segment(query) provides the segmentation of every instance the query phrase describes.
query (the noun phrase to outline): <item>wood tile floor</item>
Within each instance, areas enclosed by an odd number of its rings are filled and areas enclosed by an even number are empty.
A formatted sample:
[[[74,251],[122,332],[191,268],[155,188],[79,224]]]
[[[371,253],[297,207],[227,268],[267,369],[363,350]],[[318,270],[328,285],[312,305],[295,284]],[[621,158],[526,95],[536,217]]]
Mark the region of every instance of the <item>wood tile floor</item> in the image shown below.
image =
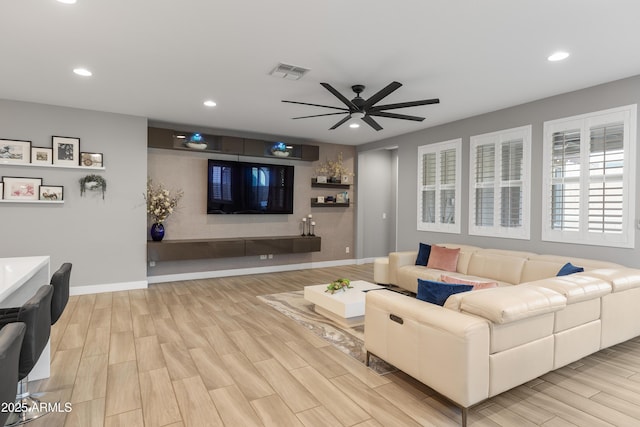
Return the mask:
[[[459,426],[460,411],[437,396],[430,389],[401,373],[379,376],[255,298],[260,295],[301,289],[305,285],[326,283],[339,277],[372,281],[372,264],[151,285],[149,289],[72,297],[62,318],[52,329],[52,378],[32,385],[73,406],[71,412],[50,414],[29,426],[131,427],[140,426],[360,426]],[[586,358],[480,404],[470,411],[469,424],[476,426],[640,426],[640,339],[634,339]]]

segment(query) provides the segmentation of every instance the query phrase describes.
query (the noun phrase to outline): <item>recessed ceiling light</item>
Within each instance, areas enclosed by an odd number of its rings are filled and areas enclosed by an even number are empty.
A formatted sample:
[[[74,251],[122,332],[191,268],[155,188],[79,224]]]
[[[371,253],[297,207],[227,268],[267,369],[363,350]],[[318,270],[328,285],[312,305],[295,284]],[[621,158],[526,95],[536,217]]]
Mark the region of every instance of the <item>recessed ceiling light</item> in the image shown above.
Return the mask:
[[[78,1],[76,0],[57,0],[58,2],[66,4],[74,4]]]
[[[92,72],[85,68],[75,68],[73,71],[75,74],[86,77],[92,76]]]
[[[215,107],[217,105],[215,101],[211,100],[205,100],[203,104],[208,107]]]
[[[554,53],[547,58],[549,62],[550,61],[554,62],[556,61],[560,61],[565,59],[569,57],[569,53],[563,51],[559,51]]]
[[[352,123],[348,126],[351,128],[359,128],[360,126],[360,124],[356,123]]]

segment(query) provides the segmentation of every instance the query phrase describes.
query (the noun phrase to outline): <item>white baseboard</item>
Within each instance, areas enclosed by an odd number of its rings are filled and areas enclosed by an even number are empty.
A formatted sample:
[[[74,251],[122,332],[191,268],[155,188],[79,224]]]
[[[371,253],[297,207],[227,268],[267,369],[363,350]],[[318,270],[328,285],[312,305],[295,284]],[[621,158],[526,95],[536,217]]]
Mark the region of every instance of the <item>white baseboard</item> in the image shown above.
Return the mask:
[[[145,289],[149,286],[147,281],[138,281],[134,282],[124,282],[108,284],[91,285],[83,286],[72,286],[69,290],[71,296],[78,295],[96,294],[97,293],[111,292],[140,289]]]
[[[152,276],[148,276],[147,280],[149,284],[179,281],[193,280],[226,277],[256,274],[290,271],[306,269],[322,268],[357,264],[358,265],[373,261],[364,260],[364,263],[356,259],[347,259],[341,260],[316,262],[271,266],[211,271],[186,273]]]

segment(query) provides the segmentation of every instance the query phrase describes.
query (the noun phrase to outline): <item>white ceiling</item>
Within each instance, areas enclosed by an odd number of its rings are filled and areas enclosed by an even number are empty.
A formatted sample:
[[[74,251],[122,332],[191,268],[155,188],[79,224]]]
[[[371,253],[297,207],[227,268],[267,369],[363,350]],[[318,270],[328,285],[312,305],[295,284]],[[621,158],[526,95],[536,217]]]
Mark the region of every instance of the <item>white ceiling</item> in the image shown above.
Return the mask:
[[[300,138],[304,140],[358,145],[605,82],[640,74],[640,1],[636,0],[335,0],[80,0],[73,6],[50,0],[1,0],[0,5],[0,98],[19,100],[143,116],[153,120]],[[323,108],[280,103],[284,99],[343,107],[319,82],[328,82],[350,99],[352,84],[365,84],[364,99],[396,79],[405,85],[385,99],[383,104],[439,97],[441,104],[401,109],[393,112],[427,117],[422,123],[377,117],[384,130],[377,132],[365,124],[355,130],[345,125],[333,131],[328,130],[341,116],[291,120],[295,116],[334,112]],[[268,74],[280,62],[301,66],[312,70],[299,81],[276,79]],[[572,53],[564,62],[550,63],[545,57],[559,49]],[[77,77],[71,70],[81,65],[94,71],[91,78]],[[219,106],[210,109],[201,105],[205,99],[214,99]]]

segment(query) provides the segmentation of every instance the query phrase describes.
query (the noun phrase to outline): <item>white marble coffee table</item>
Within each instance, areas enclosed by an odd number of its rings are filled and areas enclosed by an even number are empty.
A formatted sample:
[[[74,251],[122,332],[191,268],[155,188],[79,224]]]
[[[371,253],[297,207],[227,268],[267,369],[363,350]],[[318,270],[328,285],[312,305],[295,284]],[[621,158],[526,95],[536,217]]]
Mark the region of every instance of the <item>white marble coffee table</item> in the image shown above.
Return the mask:
[[[309,301],[315,304],[315,311],[320,314],[334,321],[344,327],[352,327],[364,324],[365,304],[365,299],[366,291],[380,289],[385,287],[364,281],[351,281],[352,288],[345,291],[338,291],[334,293],[325,292],[327,288],[326,284],[320,285],[306,286],[304,289],[304,298]]]

